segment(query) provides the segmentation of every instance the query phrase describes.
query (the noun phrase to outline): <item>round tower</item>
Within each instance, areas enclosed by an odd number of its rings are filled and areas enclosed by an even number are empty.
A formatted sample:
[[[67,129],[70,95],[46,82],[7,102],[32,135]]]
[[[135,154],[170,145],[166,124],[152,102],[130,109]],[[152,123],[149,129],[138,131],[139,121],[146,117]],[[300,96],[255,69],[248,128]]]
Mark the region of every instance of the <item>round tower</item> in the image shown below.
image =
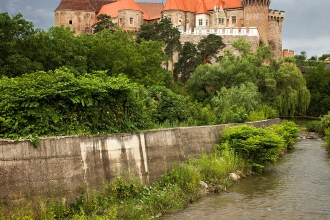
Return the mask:
[[[244,13],[244,26],[248,28],[251,27],[257,27],[261,38],[267,45],[268,43],[268,14],[270,2],[270,0],[241,0],[241,3],[243,7]]]
[[[55,26],[68,26],[72,30],[76,31],[76,34],[91,33],[92,31],[92,26],[96,19],[95,9],[91,5],[89,0],[61,0],[60,4],[55,11]]]

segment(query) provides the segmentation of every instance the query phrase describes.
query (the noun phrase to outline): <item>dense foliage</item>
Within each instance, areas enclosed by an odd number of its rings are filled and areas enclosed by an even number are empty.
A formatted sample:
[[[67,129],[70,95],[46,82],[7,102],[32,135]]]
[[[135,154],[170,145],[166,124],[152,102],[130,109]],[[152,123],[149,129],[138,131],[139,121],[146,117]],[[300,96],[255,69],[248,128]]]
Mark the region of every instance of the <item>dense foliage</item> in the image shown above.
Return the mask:
[[[314,67],[310,67],[304,75],[306,82],[307,86],[311,93],[311,103],[307,111],[308,115],[315,116],[320,116],[326,114],[330,109],[330,69],[326,69],[324,63],[319,63],[318,65]]]
[[[43,72],[38,72],[31,74],[26,74],[20,77],[14,78],[9,78],[5,77],[0,80],[0,88],[1,92],[0,97],[0,136],[15,138],[33,135],[37,136],[58,135],[89,134],[124,132],[130,132],[148,128],[150,125],[150,121],[143,111],[144,104],[137,94],[137,87],[124,76],[112,77],[107,76],[104,72],[96,72],[93,74],[85,74],[77,77],[67,69],[60,69],[55,71]]]
[[[285,121],[285,122],[279,125],[274,125],[266,129],[258,128],[246,125],[239,126],[229,127],[222,133],[222,145],[226,146],[227,145],[237,153],[254,172],[261,172],[267,163],[274,164],[281,152],[285,150],[294,146],[299,130],[296,124],[292,122]]]

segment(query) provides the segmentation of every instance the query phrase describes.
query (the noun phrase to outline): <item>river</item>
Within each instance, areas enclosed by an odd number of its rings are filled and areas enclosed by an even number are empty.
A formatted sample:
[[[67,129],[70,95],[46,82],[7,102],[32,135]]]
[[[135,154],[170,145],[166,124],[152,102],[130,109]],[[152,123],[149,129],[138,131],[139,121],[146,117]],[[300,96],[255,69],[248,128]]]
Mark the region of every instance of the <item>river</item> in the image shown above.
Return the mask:
[[[227,189],[230,193],[223,192],[219,194],[212,195],[204,197],[196,202],[191,204],[184,210],[162,217],[163,220],[216,220],[220,219],[229,220],[257,220],[261,219],[298,220],[330,220],[330,181],[329,158],[324,148],[321,147],[323,141],[319,139],[305,139],[298,142],[294,150],[288,152],[273,166],[267,167],[262,175],[250,177],[241,180]]]

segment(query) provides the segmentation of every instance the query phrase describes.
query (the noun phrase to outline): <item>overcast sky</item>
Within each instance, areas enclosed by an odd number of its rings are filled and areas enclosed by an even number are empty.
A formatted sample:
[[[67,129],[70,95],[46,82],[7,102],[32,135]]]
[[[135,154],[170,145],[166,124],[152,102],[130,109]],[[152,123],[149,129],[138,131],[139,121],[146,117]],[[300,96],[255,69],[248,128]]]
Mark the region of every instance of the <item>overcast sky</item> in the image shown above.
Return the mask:
[[[280,10],[286,12],[286,17],[283,24],[283,49],[290,49],[295,51],[295,54],[300,54],[301,51],[306,51],[308,58],[315,55],[320,56],[325,53],[330,54],[330,27],[329,23],[330,19],[330,0],[272,0],[271,3],[270,8]],[[20,12],[22,13],[26,20],[32,21],[36,28],[42,28],[47,30],[54,25],[54,11],[59,4],[61,0],[0,0],[0,13],[7,12],[12,16]],[[162,0],[137,0],[144,2],[162,2]]]

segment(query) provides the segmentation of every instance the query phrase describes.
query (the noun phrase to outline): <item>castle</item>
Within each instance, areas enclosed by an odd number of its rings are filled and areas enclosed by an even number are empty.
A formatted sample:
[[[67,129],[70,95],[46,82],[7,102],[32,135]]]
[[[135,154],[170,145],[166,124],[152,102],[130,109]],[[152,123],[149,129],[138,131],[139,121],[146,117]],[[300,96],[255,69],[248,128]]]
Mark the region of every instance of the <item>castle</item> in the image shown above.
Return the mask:
[[[200,38],[200,36],[213,33],[218,35],[235,37],[240,36],[253,37],[259,40],[251,40],[258,43],[260,38],[267,44],[271,46],[274,55],[278,58],[282,58],[282,23],[285,17],[284,11],[269,10],[270,0],[167,0],[165,5],[158,3],[136,2],[133,0],[61,0],[60,4],[55,11],[55,26],[68,26],[78,34],[88,33],[92,33],[92,27],[97,21],[97,16],[101,14],[106,14],[111,16],[113,22],[119,27],[125,30],[139,31],[141,24],[146,23],[152,23],[160,20],[162,16],[169,18],[175,27],[179,29],[182,35],[183,41]],[[229,44],[232,40],[227,40]]]

